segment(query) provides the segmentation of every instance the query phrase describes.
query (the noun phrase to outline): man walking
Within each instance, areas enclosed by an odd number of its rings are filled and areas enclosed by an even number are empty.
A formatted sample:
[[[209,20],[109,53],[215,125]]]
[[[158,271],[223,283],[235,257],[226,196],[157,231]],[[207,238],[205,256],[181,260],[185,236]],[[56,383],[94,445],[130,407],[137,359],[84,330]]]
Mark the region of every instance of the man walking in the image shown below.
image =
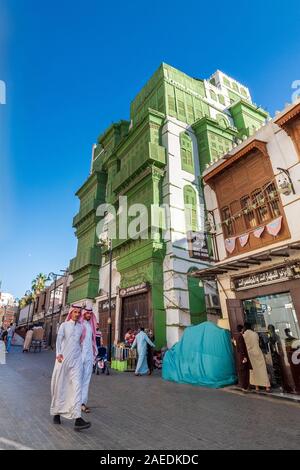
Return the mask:
[[[94,360],[97,355],[96,334],[97,325],[97,321],[92,309],[88,308],[84,308],[82,315],[83,334],[82,351],[82,363],[83,367],[82,382],[82,401],[81,410],[86,413],[90,413],[90,409],[87,407],[89,387],[93,369]]]
[[[143,327],[140,327],[140,332],[136,336],[131,348],[137,348],[138,356],[138,360],[135,372],[135,375],[138,376],[147,374],[151,374],[150,373],[147,362],[147,346],[149,345],[155,349],[155,345],[149,338],[145,332]]]
[[[52,398],[50,410],[50,414],[54,417],[54,424],[61,424],[61,416],[68,419],[75,419],[75,424],[74,429],[78,431],[89,428],[91,423],[84,421],[81,417],[82,389],[82,353],[83,327],[81,321],[81,308],[77,306],[72,306],[65,322],[61,324],[58,332],[56,346],[56,359],[51,382],[51,392]]]
[[[9,329],[8,327],[7,338],[7,352],[10,352],[12,339],[14,335],[16,326],[12,323],[11,322]]]

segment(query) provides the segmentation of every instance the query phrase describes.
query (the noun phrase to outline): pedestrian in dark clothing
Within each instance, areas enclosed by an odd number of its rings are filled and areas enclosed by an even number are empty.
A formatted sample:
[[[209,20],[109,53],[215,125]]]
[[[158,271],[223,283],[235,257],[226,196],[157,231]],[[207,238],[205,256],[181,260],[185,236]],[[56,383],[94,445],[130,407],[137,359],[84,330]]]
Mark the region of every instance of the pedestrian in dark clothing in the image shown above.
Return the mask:
[[[242,334],[243,330],[242,324],[237,326],[238,333],[235,337],[236,346],[237,360],[237,366],[238,372],[239,382],[243,391],[248,391],[249,387],[250,374],[250,370],[252,367],[249,359],[247,350],[245,342]]]

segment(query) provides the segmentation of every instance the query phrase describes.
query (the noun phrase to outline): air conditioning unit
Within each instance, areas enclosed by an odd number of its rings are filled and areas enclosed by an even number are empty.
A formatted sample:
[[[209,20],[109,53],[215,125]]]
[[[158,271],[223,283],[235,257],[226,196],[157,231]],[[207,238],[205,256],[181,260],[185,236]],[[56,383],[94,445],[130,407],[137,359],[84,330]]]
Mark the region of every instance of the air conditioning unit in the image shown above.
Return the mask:
[[[216,294],[206,294],[205,297],[206,305],[207,309],[219,309],[221,308],[220,303],[219,296]]]

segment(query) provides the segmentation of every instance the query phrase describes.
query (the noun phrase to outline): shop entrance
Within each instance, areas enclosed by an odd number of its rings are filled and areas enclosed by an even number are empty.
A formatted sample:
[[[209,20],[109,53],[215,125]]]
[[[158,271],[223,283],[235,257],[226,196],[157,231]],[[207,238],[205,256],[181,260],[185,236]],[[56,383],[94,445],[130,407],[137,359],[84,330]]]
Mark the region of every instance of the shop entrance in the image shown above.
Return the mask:
[[[142,293],[133,295],[122,298],[122,306],[121,329],[121,341],[124,341],[125,334],[128,328],[130,328],[136,332],[138,330],[139,326],[143,326],[145,328],[151,328],[150,322],[149,301],[149,292],[144,292]]]
[[[250,323],[255,331],[259,334],[260,340],[260,346],[265,356],[268,371],[272,386],[280,388],[287,392],[295,392],[300,393],[300,330],[292,298],[289,292],[261,296],[244,300],[242,302],[244,312],[245,320]]]

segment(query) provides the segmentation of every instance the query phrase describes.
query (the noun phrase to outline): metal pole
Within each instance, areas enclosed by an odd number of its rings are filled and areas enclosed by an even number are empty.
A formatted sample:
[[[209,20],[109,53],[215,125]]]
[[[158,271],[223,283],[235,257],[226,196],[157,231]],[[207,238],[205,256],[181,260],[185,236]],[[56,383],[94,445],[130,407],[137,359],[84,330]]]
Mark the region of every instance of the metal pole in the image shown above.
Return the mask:
[[[57,279],[57,275],[54,275],[54,287],[53,294],[52,307],[52,311],[51,324],[50,333],[49,346],[53,349],[52,341],[53,331],[53,317],[54,313],[55,299],[56,287]]]
[[[66,295],[67,283],[68,279],[68,275],[69,269],[65,270],[64,277],[63,291],[62,302],[60,309],[60,313],[58,323],[61,324],[61,319],[62,315],[64,312],[65,307],[67,298]]]
[[[112,340],[112,323],[111,308],[111,304],[112,284],[112,240],[109,240],[109,308],[108,329],[108,361],[111,362],[111,358]]]

